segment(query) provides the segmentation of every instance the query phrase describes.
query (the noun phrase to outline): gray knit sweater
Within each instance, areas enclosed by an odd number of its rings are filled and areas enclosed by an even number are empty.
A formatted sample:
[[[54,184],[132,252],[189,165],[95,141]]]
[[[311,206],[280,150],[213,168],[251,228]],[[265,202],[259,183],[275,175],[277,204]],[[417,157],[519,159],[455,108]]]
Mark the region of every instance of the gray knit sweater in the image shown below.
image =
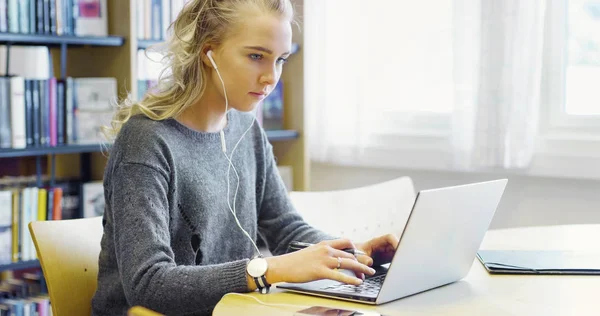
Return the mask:
[[[230,292],[248,292],[245,266],[254,253],[252,244],[238,227],[228,207],[226,178],[228,163],[222,152],[219,134],[198,132],[188,128],[173,119],[154,121],[140,115],[131,118],[123,127],[112,148],[104,177],[104,186],[106,205],[103,222],[104,229],[99,260],[98,286],[92,302],[93,315],[125,315],[129,306],[140,305],[168,315],[209,315],[223,295]],[[236,149],[232,161],[241,178],[236,203],[237,217],[243,227],[255,241],[259,232],[265,237],[270,250],[275,255],[284,253],[291,240],[314,242],[332,238],[306,224],[292,206],[283,183],[278,173],[271,146],[259,124],[255,124]],[[225,131],[228,155],[252,121],[251,115],[234,111],[229,112]],[[237,179],[232,169],[230,177],[230,201],[233,200]]]

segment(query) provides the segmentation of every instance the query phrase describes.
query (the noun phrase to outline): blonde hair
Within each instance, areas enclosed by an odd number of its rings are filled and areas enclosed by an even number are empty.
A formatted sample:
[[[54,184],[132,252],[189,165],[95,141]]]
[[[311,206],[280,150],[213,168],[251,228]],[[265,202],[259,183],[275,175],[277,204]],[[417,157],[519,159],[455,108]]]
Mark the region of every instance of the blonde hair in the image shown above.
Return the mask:
[[[207,70],[204,66],[201,58],[202,50],[207,44],[219,44],[224,41],[233,24],[242,17],[241,13],[243,8],[253,9],[257,12],[272,13],[287,19],[294,23],[294,11],[290,0],[191,0],[184,7],[176,19],[169,27],[170,36],[164,45],[166,46],[163,62],[166,66],[161,73],[157,86],[147,93],[141,101],[135,102],[127,98],[117,105],[117,110],[111,122],[111,127],[104,127],[104,133],[109,141],[113,141],[116,137],[124,124],[134,115],[142,114],[153,120],[162,120],[178,116],[188,107],[202,96],[206,87]]]

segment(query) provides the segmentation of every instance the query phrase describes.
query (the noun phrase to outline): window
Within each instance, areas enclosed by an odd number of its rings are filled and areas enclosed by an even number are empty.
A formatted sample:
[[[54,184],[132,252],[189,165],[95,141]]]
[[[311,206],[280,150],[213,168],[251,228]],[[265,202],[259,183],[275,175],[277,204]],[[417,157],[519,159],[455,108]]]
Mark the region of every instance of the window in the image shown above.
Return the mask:
[[[600,85],[600,0],[498,1],[464,0],[435,0],[421,1],[399,0],[305,0],[304,41],[305,93],[311,159],[331,163],[383,164],[407,167],[415,165],[426,169],[432,160],[443,168],[457,162],[468,161],[467,168],[527,168],[539,165],[553,173],[555,162],[544,162],[545,157],[600,157]]]
[[[598,85],[600,81],[600,1],[582,0],[569,0],[568,13],[568,51],[568,58],[566,76],[566,97],[564,110],[567,115],[584,116],[600,116],[600,96],[598,92]]]
[[[369,94],[362,94],[363,100],[369,107],[371,113],[377,113],[371,122],[371,128],[378,134],[429,134],[442,131],[447,132],[453,107],[454,84],[453,77],[453,0],[439,0],[433,5],[428,1],[413,1],[408,5],[402,1],[395,2],[385,1],[386,6],[392,6],[387,10],[381,10],[384,6],[367,4],[364,8],[369,11],[367,15],[370,32],[360,49],[365,50],[367,63],[364,68],[365,75],[362,86]]]
[[[552,5],[549,10],[555,26],[550,26],[551,45],[550,49],[557,50],[555,54],[549,53],[552,58],[548,59],[550,71],[548,79],[550,83],[549,88],[551,112],[549,125],[551,129],[569,132],[592,132],[595,136],[600,129],[600,96],[598,92],[598,82],[600,82],[600,0],[565,0],[564,3]],[[561,12],[566,12],[563,18]]]

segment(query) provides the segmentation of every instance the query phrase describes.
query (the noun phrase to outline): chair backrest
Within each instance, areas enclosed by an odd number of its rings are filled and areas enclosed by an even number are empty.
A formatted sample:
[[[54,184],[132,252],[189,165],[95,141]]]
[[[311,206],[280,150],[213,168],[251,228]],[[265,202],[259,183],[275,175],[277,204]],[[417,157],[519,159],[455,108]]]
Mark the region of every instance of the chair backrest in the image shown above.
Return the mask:
[[[97,287],[98,261],[100,250],[100,242],[103,234],[102,217],[80,219],[30,222],[29,228],[41,265],[48,288],[53,314],[58,316],[81,315],[91,315],[91,300]]]
[[[399,234],[403,231],[416,196],[412,180],[408,177],[402,177],[392,180],[372,185],[351,189],[333,191],[303,192],[298,191],[290,192],[290,197],[297,210],[309,224],[331,235],[348,238],[357,241],[364,241],[377,236],[389,233]]]

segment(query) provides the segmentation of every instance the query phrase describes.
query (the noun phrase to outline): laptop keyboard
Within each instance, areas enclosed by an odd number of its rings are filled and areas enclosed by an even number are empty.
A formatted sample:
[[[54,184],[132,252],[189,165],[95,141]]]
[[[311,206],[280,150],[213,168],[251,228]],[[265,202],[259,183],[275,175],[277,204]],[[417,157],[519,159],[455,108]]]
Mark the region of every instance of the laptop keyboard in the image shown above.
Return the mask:
[[[368,278],[360,285],[338,284],[321,288],[321,290],[336,291],[347,293],[357,293],[364,294],[377,295],[379,292],[385,278],[385,274],[384,274],[370,278]]]

